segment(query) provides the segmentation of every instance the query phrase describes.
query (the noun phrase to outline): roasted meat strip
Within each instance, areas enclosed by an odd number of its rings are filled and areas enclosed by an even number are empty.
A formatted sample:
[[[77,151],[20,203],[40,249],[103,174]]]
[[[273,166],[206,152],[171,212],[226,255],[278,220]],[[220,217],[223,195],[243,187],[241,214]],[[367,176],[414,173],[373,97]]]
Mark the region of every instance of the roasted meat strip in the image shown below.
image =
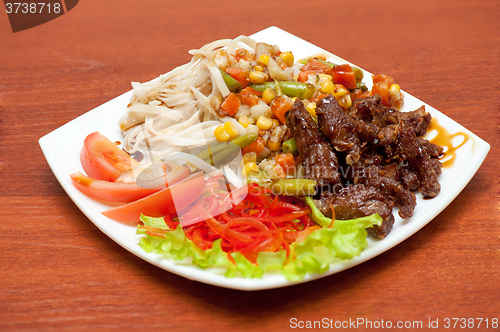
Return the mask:
[[[302,164],[306,171],[306,178],[316,181],[319,186],[328,186],[332,189],[339,181],[339,167],[338,160],[331,146],[326,142],[323,139],[316,124],[300,99],[297,99],[290,109],[286,114],[287,125],[295,139],[300,158],[302,159]]]
[[[333,218],[332,208],[335,213],[335,219],[343,220],[356,218],[366,216],[377,213],[382,217],[383,223],[379,226],[375,226],[367,229],[370,235],[377,238],[385,238],[391,229],[394,223],[394,217],[392,213],[394,202],[390,196],[385,196],[373,187],[357,184],[359,185],[350,185],[334,192],[323,192],[320,202],[320,209],[322,213]]]
[[[350,165],[357,162],[360,158],[361,150],[361,144],[358,136],[355,131],[356,126],[352,118],[343,112],[343,110],[332,95],[328,95],[319,101],[316,108],[316,113],[318,117],[318,124],[321,131],[331,142],[336,151],[345,151],[347,154],[346,159],[346,163]]]
[[[419,190],[425,198],[433,198],[440,192],[440,185],[438,179],[438,173],[436,170],[440,165],[433,161],[427,152],[427,150],[421,143],[418,137],[416,136],[415,131],[410,122],[405,120],[400,122],[397,141],[396,145],[399,156],[408,163],[409,168],[417,175],[419,182]],[[436,158],[435,161],[439,162]]]

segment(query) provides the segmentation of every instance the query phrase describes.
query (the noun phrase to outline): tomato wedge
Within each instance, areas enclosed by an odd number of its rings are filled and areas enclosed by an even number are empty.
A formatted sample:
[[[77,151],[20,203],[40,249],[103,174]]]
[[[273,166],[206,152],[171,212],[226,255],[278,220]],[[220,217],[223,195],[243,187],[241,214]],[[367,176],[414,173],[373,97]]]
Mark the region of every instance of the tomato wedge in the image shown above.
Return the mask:
[[[205,186],[205,181],[202,172],[199,172],[178,183],[149,196],[127,204],[125,205],[112,208],[103,212],[103,215],[120,222],[129,223],[134,223],[139,222],[141,214],[152,217],[161,217],[166,215],[175,213],[186,207],[198,198]]]
[[[149,189],[140,187],[136,183],[112,182],[100,180],[88,177],[81,172],[77,172],[70,175],[70,176],[75,187],[84,194],[98,200],[109,202],[122,203],[129,203],[150,195],[161,190],[162,189]]]
[[[94,132],[86,137],[84,143],[80,156],[81,163],[87,175],[91,178],[108,181],[115,181],[121,173],[139,165],[139,163],[122,150],[105,136],[98,132]]]

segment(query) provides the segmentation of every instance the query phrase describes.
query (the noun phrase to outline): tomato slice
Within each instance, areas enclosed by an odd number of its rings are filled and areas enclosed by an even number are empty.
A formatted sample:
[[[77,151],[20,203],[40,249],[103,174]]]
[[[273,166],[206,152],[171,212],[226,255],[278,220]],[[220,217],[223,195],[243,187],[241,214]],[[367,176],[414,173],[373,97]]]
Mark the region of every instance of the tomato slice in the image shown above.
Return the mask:
[[[124,203],[132,202],[160,191],[162,189],[149,189],[140,187],[136,183],[112,182],[100,180],[88,177],[79,171],[70,175],[74,186],[80,191],[86,195],[98,200],[109,202]]]
[[[125,205],[112,208],[103,212],[104,215],[112,219],[126,223],[135,223],[140,221],[140,214],[152,217],[161,217],[166,215],[175,213],[186,207],[197,199],[202,192],[205,186],[205,182],[202,171],[194,174],[190,177],[176,184],[151,195]]]
[[[133,175],[132,170],[123,172],[120,176],[117,181],[113,182],[100,180],[89,177],[79,172],[70,175],[75,186],[79,190],[83,193],[93,198],[107,202],[126,203],[132,202],[155,193],[188,177],[190,169],[172,162],[164,162],[160,168],[161,174],[152,174],[158,176],[149,180],[148,175],[142,176],[144,173],[148,173],[148,168],[142,171],[136,180]]]
[[[86,137],[80,156],[81,163],[87,175],[91,178],[108,181],[115,181],[121,173],[140,164],[106,137],[98,132],[94,132]]]

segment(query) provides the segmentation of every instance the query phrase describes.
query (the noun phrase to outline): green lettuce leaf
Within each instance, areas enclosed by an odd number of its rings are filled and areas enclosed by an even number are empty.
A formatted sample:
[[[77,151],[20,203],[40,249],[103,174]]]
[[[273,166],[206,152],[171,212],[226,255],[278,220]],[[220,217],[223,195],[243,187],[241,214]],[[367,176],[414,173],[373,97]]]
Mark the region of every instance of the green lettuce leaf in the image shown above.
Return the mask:
[[[314,222],[319,225],[323,227],[328,227],[333,219],[324,216],[318,208],[314,205],[313,200],[310,196],[308,196],[304,198],[306,202],[311,209],[311,217]]]
[[[136,233],[146,235],[140,239],[139,245],[147,252],[153,252],[181,261],[191,257],[192,263],[202,268],[217,267],[226,269],[225,276],[229,278],[238,276],[248,278],[261,278],[266,271],[279,272],[289,280],[296,281],[302,280],[307,273],[314,274],[325,273],[332,262],[350,259],[360,254],[368,246],[366,228],[382,224],[382,218],[377,214],[365,217],[349,220],[335,220],[331,228],[323,227],[311,233],[303,242],[291,244],[289,257],[284,250],[276,252],[263,252],[259,253],[256,264],[251,263],[245,256],[238,252],[231,253],[231,257],[235,263],[231,261],[221,247],[221,239],[215,241],[211,249],[202,250],[186,237],[180,225],[174,230],[170,230],[162,218],[140,217],[145,226],[165,229],[164,237],[150,236],[139,226]]]

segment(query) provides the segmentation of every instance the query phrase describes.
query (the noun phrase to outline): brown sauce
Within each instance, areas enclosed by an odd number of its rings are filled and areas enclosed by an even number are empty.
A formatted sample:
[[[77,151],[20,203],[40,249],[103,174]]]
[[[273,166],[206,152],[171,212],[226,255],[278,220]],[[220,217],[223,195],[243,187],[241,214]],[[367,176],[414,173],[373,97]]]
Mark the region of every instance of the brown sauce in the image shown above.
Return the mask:
[[[123,149],[122,150],[128,154],[134,159],[138,162],[140,163],[144,158],[144,154],[140,151],[136,151],[135,153],[129,153]]]
[[[429,140],[435,144],[442,146],[444,149],[444,155],[440,158],[444,168],[448,168],[452,167],[455,161],[456,157],[456,150],[463,146],[469,141],[470,137],[467,133],[459,132],[452,134],[442,126],[441,126],[436,118],[432,118],[432,120],[428,128],[428,134],[432,131],[436,131],[437,135],[433,138]],[[461,137],[464,139],[458,144],[453,142],[456,137]]]

